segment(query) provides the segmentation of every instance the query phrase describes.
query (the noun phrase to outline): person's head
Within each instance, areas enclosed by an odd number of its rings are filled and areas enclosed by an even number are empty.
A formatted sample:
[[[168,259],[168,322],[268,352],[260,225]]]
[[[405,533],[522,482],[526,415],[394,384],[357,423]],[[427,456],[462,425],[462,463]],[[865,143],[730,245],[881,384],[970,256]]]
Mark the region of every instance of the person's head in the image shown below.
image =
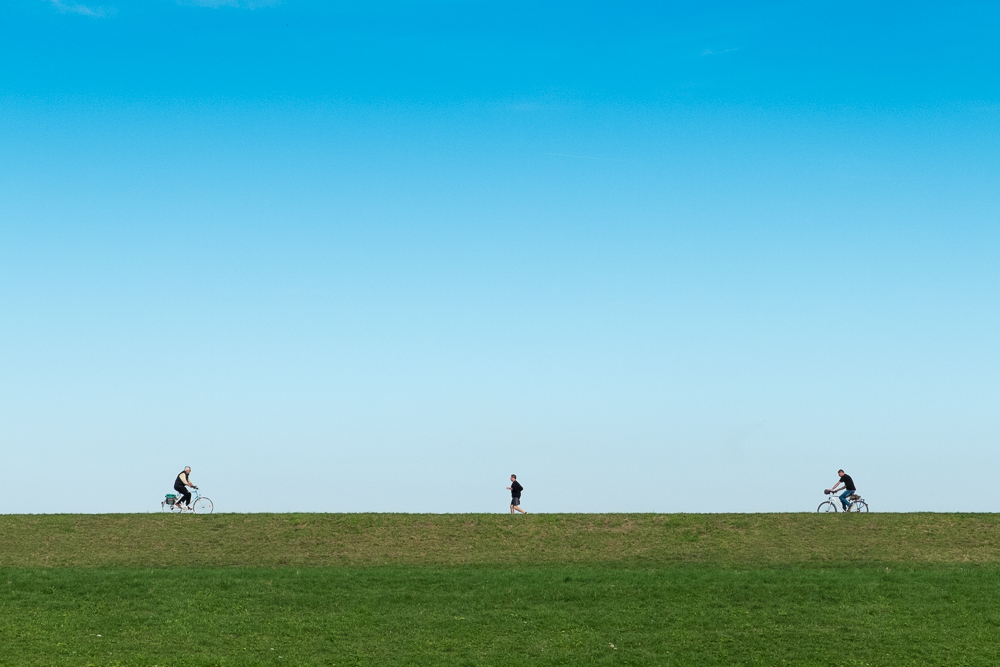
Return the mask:
[[[838,476],[843,476],[845,473],[843,469],[838,470]]]
[[[185,466],[184,470],[186,473],[190,473],[191,471],[191,467],[189,466]]]
[[[512,481],[516,481],[516,476],[515,474],[511,474],[510,478],[511,480]]]

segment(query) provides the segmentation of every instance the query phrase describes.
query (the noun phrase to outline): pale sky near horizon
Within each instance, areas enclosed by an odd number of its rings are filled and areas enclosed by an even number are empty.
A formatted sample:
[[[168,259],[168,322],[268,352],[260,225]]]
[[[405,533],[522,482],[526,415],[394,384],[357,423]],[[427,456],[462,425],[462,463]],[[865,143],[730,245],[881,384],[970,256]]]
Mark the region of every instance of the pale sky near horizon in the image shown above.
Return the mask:
[[[219,511],[505,512],[511,472],[524,484],[523,508],[539,512],[637,512],[814,511],[841,466],[854,476],[873,511],[1000,511],[992,486],[1000,458],[1000,86],[996,3],[714,3],[381,1],[357,2],[114,0],[8,0],[0,11],[0,444],[6,481],[0,512],[152,512],[184,464]]]

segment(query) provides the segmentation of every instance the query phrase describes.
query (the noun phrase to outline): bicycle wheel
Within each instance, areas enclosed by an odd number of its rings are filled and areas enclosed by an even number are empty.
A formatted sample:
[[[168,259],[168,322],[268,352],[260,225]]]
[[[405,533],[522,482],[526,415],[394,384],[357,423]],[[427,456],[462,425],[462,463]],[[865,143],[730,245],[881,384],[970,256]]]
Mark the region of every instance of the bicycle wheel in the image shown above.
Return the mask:
[[[210,514],[214,511],[214,506],[211,500],[206,497],[199,497],[195,502],[193,506],[193,511],[198,514]]]
[[[863,512],[867,513],[869,510],[867,503],[863,500],[859,499],[859,500],[854,501],[849,511],[856,512]]]
[[[167,503],[163,501],[161,501],[161,511],[165,513],[167,513],[171,511],[171,506]]]
[[[837,512],[838,510],[837,506],[833,500],[829,500],[820,504],[816,512],[822,513]]]

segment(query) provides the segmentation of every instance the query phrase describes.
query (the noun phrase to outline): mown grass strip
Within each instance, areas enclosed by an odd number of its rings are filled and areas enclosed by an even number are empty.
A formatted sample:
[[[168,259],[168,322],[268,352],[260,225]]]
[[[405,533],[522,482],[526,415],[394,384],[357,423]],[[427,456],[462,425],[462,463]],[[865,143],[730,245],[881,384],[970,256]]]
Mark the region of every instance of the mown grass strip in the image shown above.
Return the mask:
[[[645,569],[611,569],[590,567],[464,568],[400,567],[344,568],[0,569],[0,665],[135,665],[169,667],[260,665],[827,665],[997,665],[1000,661],[998,644],[1000,569],[975,567],[742,569],[684,565]]]
[[[222,514],[206,516],[138,515],[25,515],[0,517],[0,567],[168,567],[180,565],[206,567],[314,567],[376,565],[465,566],[514,566],[538,564],[579,565],[598,564],[631,567],[684,563],[764,567],[783,565],[826,567],[838,564],[892,563],[923,564],[1000,564],[1000,516],[993,514],[871,514],[866,515],[764,514],[656,515],[652,514],[554,515],[256,514]]]

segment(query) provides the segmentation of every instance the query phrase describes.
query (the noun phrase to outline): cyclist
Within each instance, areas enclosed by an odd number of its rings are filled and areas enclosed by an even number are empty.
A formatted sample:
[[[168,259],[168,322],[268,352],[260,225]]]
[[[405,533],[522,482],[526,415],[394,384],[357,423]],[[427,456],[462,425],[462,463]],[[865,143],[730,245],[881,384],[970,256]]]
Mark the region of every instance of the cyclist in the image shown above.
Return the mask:
[[[186,466],[177,477],[174,483],[174,490],[180,494],[178,501],[178,506],[182,509],[188,509],[191,499],[191,494],[186,487],[197,489],[198,487],[192,484],[190,480],[191,466]]]
[[[854,482],[850,475],[846,474],[842,468],[838,472],[840,479],[832,488],[826,490],[827,494],[834,493],[842,483],[846,489],[840,496],[841,503],[845,512],[849,510],[851,503],[849,500],[849,496],[857,492],[857,490]]]

